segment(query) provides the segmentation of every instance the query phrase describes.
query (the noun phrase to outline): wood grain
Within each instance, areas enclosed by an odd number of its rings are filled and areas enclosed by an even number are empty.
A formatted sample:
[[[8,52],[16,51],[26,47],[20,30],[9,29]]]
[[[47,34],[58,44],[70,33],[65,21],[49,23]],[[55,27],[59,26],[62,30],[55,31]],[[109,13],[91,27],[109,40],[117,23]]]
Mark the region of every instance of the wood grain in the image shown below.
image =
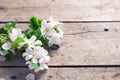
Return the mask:
[[[62,25],[61,26],[61,27],[64,32],[64,36],[62,40],[62,43],[60,49],[55,51],[49,50],[49,53],[51,57],[51,60],[49,64],[51,66],[76,65],[119,65],[120,63],[120,59],[119,61],[120,56],[119,51],[120,53],[120,26],[119,28],[120,23],[85,23],[87,24],[81,23],[66,23]],[[24,62],[25,64],[23,57],[22,59],[20,53],[19,55],[14,57],[13,60],[4,62],[1,62],[0,66],[24,66]],[[19,27],[23,26],[22,27],[24,31],[27,27],[27,24],[18,24]],[[108,31],[105,30],[107,29]]]
[[[119,0],[100,0],[91,0],[93,1],[87,0],[33,0],[35,1],[27,0],[14,0],[16,1],[10,0],[1,0],[0,3],[0,21],[12,21],[16,19],[19,21],[28,21],[30,17],[34,15],[40,18],[43,18],[48,19],[51,15],[55,17],[57,19],[64,21],[97,21],[109,21],[120,20],[120,5]]]
[[[26,68],[0,68],[0,80],[25,80],[25,79],[27,75],[32,73],[35,77],[35,80],[108,80],[106,79],[113,80],[119,80],[120,78],[120,68],[50,68],[49,70],[45,71],[41,71],[37,73],[35,73]],[[17,78],[15,79],[12,78]],[[28,79],[31,80],[33,79]]]

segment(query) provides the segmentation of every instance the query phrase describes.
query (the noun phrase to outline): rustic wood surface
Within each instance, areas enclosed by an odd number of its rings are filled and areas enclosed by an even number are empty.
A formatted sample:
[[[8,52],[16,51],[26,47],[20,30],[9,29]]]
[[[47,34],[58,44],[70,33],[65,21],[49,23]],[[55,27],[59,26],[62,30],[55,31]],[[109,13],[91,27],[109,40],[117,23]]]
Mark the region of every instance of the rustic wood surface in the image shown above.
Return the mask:
[[[119,65],[120,63],[120,59],[119,61],[120,55],[120,45],[119,47],[120,41],[120,26],[119,28],[120,23],[64,23],[61,27],[64,32],[64,36],[62,40],[62,44],[59,50],[55,51],[50,51],[51,59],[50,63],[48,64],[53,66],[56,65],[58,66],[63,65]],[[24,66],[24,60],[25,59],[21,58],[21,55],[18,56],[13,58],[13,60],[9,61],[8,60],[5,64],[3,61],[0,65],[3,66],[7,65],[12,66]],[[18,24],[17,26],[22,28],[24,30],[28,28],[28,24]],[[107,29],[110,31],[105,31],[103,30]],[[2,27],[2,24],[1,25]],[[14,62],[15,61],[17,62]]]
[[[34,15],[40,18],[49,19],[50,16],[53,16],[60,21],[64,23],[61,27],[64,32],[64,36],[62,40],[62,44],[59,50],[55,51],[53,51],[49,50],[50,56],[51,56],[51,60],[49,64],[50,69],[46,71],[41,71],[37,73],[30,71],[24,63],[25,63],[24,59],[21,56],[21,54],[13,56],[13,60],[4,62],[0,62],[0,80],[25,80],[26,76],[31,73],[35,76],[35,80],[119,80],[120,78],[120,24],[120,5],[119,0],[92,0],[92,2],[89,0],[32,0],[14,0],[16,1],[10,0],[0,0],[0,26],[7,22],[12,22],[10,21],[18,20],[19,24],[17,26],[23,29],[23,30],[28,29],[28,25],[27,23],[30,17]]]
[[[0,68],[0,80],[25,80],[27,75],[32,74],[33,74],[35,79],[37,80],[38,77],[39,79],[40,80],[119,80],[120,78],[120,68],[50,68],[50,69],[46,71],[42,71],[37,73],[35,73],[32,71],[31,71],[27,68],[18,68],[20,69],[16,68]],[[2,73],[3,71],[4,73],[4,74]],[[29,80],[31,80],[30,77]]]
[[[0,21],[9,21],[17,19],[17,20],[22,21],[28,21],[29,18],[34,15],[41,18],[45,18],[48,19],[51,15],[55,17],[57,19],[65,21],[78,21],[76,20],[83,21],[102,21],[106,21],[120,20],[120,5],[119,0],[92,0],[92,2],[89,0],[33,0],[35,1],[27,0],[15,0],[13,3],[13,0],[1,0],[0,3]]]

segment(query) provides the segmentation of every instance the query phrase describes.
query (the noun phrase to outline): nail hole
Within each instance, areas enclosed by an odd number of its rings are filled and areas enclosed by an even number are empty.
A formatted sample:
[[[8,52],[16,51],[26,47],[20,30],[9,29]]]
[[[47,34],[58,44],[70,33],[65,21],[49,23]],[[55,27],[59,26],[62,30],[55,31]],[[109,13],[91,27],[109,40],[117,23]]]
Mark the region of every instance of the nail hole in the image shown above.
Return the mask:
[[[50,75],[50,76],[47,77],[52,78],[54,77]]]
[[[104,31],[109,31],[109,29],[104,29]]]
[[[18,78],[15,76],[12,76],[9,78],[14,80]]]
[[[118,46],[115,47],[118,48]]]
[[[0,10],[4,10],[6,8],[1,6],[0,5]]]

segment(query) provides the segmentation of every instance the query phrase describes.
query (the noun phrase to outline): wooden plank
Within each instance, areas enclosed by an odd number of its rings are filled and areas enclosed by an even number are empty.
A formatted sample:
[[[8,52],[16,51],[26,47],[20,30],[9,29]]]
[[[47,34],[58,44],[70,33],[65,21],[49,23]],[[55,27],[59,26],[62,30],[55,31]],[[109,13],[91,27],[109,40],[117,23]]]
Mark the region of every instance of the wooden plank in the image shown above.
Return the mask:
[[[34,15],[41,18],[45,18],[48,19],[51,15],[60,20],[71,21],[75,20],[84,21],[96,21],[103,20],[101,21],[112,20],[110,21],[116,20],[120,20],[120,9],[119,4],[120,6],[119,0],[103,0],[105,1],[99,0],[92,0],[94,1],[86,0],[53,0],[33,0],[35,1],[27,0],[14,0],[16,1],[10,0],[0,0],[0,21],[9,21],[17,19],[19,21],[28,21],[30,17]]]
[[[64,36],[62,42],[62,44],[59,50],[54,51],[50,51],[51,60],[49,64],[50,65],[58,66],[63,65],[119,65],[120,63],[120,59],[119,61],[120,56],[119,51],[120,53],[120,27],[120,23],[85,23],[87,24],[81,23],[78,24],[74,23],[66,23],[61,26],[63,27],[61,27],[64,32]],[[6,62],[2,62],[1,61],[0,66],[24,66],[24,60],[15,56],[14,59],[5,63]],[[20,24],[19,27],[22,27],[20,26],[27,28],[27,25],[25,24]],[[104,29],[107,30],[109,31],[104,31]],[[20,58],[20,55],[19,56]],[[15,61],[17,62],[14,62]]]
[[[31,72],[26,68],[0,68],[0,80],[25,80],[25,79],[27,75],[33,73],[31,74],[35,75],[35,79],[36,78],[35,80],[107,80],[107,79],[112,80],[119,80],[120,78],[120,68],[50,68],[49,70],[45,71],[41,71],[37,73]],[[10,78],[15,78],[16,76],[16,79],[12,79]],[[28,79],[31,80],[33,79]]]

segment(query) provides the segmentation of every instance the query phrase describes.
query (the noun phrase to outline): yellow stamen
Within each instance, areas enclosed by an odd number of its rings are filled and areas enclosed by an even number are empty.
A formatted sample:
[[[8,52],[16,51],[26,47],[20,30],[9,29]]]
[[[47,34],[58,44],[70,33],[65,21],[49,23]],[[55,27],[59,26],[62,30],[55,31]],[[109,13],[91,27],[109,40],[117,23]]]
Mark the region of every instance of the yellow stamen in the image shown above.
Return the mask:
[[[32,52],[32,55],[35,56],[35,54],[36,53]]]

